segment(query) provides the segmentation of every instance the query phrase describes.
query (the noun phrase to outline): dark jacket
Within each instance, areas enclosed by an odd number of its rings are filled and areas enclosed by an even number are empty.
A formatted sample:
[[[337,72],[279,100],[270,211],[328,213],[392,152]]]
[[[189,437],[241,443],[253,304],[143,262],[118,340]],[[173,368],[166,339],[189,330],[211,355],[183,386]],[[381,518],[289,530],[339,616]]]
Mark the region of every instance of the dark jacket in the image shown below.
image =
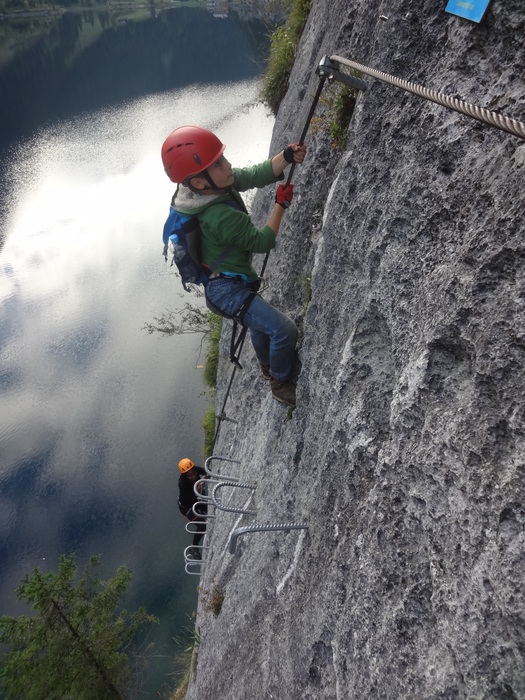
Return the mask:
[[[194,483],[189,481],[184,474],[180,474],[178,485],[179,487],[179,494],[178,505],[181,513],[190,520],[194,519],[196,517],[192,510],[193,505],[198,501],[198,499],[194,491]],[[195,465],[194,470],[195,468],[201,477],[205,477],[206,473],[203,468]]]

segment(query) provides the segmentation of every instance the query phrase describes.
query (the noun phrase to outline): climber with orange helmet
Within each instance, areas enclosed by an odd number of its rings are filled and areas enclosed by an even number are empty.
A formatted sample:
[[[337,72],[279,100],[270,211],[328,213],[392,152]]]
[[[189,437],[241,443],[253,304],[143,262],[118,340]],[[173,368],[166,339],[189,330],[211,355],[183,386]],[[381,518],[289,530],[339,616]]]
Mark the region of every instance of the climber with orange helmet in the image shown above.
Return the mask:
[[[179,488],[179,495],[178,504],[179,510],[183,518],[187,522],[192,522],[195,526],[193,541],[189,553],[194,559],[201,559],[199,545],[205,533],[206,529],[206,520],[195,515],[193,507],[199,500],[194,490],[194,485],[198,480],[206,477],[206,471],[201,467],[196,465],[188,458],[184,458],[179,461],[178,467],[180,472],[178,484]],[[205,503],[201,502],[198,508],[202,514],[206,514],[207,508]],[[200,484],[201,491],[203,484]]]
[[[164,141],[161,152],[164,168],[171,181],[178,184],[172,199],[172,207],[186,216],[198,216],[201,232],[201,262],[214,268],[205,286],[205,295],[210,308],[231,318],[241,313],[243,324],[249,329],[252,343],[264,377],[269,380],[273,398],[291,406],[296,404],[295,387],[292,376],[298,331],[292,319],[274,307],[257,294],[260,282],[252,263],[253,253],[267,253],[274,247],[282,218],[293,198],[293,185],[278,185],[274,206],[266,225],[260,230],[253,224],[239,192],[267,186],[283,179],[283,172],[290,163],[303,163],[307,146],[292,143],[272,158],[252,167],[233,168],[224,155],[225,146],[215,134],[199,126],[183,126],[174,130]]]

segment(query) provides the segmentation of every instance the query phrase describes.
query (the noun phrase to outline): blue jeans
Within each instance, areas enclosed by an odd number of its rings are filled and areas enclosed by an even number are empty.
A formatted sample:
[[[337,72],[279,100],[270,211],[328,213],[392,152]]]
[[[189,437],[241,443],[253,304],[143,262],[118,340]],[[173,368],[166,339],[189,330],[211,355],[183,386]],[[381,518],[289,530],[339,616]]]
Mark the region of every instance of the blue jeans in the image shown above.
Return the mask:
[[[270,366],[270,375],[279,381],[285,382],[291,379],[298,331],[293,321],[258,295],[253,300],[245,314],[243,321],[249,330],[253,346],[259,363]],[[206,296],[219,309],[230,316],[238,312],[246,298],[250,295],[251,291],[249,284],[239,277],[231,278],[221,277],[206,283]]]

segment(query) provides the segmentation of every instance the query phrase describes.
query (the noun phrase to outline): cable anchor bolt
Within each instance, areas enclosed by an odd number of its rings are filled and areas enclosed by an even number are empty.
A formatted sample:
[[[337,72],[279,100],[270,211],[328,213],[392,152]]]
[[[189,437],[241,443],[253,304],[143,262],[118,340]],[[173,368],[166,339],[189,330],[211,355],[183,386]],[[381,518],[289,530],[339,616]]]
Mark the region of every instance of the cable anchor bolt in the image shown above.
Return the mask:
[[[326,78],[331,85],[335,81],[343,83],[358,90],[365,91],[367,87],[365,82],[355,76],[344,73],[339,70],[340,64],[334,61],[329,57],[326,54],[321,60],[316,69],[316,74],[321,78]]]

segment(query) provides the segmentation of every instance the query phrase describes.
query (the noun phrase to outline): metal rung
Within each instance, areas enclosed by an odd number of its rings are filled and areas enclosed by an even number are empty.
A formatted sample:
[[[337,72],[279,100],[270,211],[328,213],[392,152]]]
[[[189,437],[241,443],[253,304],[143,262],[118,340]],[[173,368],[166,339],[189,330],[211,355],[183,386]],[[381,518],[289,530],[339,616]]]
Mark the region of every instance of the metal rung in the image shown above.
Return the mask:
[[[239,421],[235,419],[229,418],[224,412],[216,415],[217,420],[220,420],[230,422],[234,424],[238,425]]]
[[[185,528],[186,532],[193,535],[199,533],[199,529],[190,529],[191,524],[195,526],[198,525],[194,522],[196,521],[191,521],[187,523],[186,522]],[[216,516],[214,515],[212,516],[207,516],[210,518],[215,518]]]
[[[295,530],[301,529],[304,530],[308,529],[307,523],[281,523],[277,524],[265,523],[254,523],[253,525],[244,527],[238,528],[232,532],[229,545],[229,550],[231,554],[234,554],[236,547],[236,543],[237,539],[240,535],[258,532],[282,531]]]
[[[207,503],[211,502],[211,497],[206,495],[198,490],[198,486],[201,484],[207,485],[220,483],[219,478],[213,479],[206,477],[198,480],[194,485],[193,490],[199,501]]]
[[[213,514],[203,513],[196,512],[196,506],[200,506],[203,502],[201,501],[196,502],[192,507],[192,511],[195,516],[200,519],[211,519],[217,517]],[[207,505],[213,505],[210,501]],[[195,521],[189,521],[191,522],[187,524],[190,524],[194,522]]]
[[[186,560],[188,557],[188,551],[191,549],[198,549],[203,550],[212,548],[208,545],[198,544],[200,545],[188,545],[184,550],[184,556]]]
[[[233,481],[237,482],[239,479],[235,477],[217,474],[213,473],[208,465],[214,460],[223,461],[238,464],[240,464],[240,461],[231,458],[212,455],[206,459],[204,467],[205,470],[208,475],[216,478],[228,481]]]
[[[190,575],[192,575],[201,576],[202,572],[202,568],[201,568],[204,563],[202,560],[188,560],[185,564],[185,572]],[[189,570],[191,566],[195,566],[196,565],[200,566],[198,571],[193,571]]]
[[[189,549],[199,549],[201,552],[201,557],[205,550],[210,549],[210,546],[204,545],[190,545],[184,549],[185,571],[189,574],[197,575],[201,575],[203,565],[206,563],[204,559],[194,559],[188,555]],[[199,571],[196,573],[189,571],[189,567],[198,567]]]
[[[226,486],[248,489],[256,490],[254,486],[249,484],[241,483],[230,481],[222,481],[214,486],[211,496],[214,506],[222,511],[245,514],[255,515],[257,512],[242,509],[223,506],[217,499],[216,493],[218,489]]]

